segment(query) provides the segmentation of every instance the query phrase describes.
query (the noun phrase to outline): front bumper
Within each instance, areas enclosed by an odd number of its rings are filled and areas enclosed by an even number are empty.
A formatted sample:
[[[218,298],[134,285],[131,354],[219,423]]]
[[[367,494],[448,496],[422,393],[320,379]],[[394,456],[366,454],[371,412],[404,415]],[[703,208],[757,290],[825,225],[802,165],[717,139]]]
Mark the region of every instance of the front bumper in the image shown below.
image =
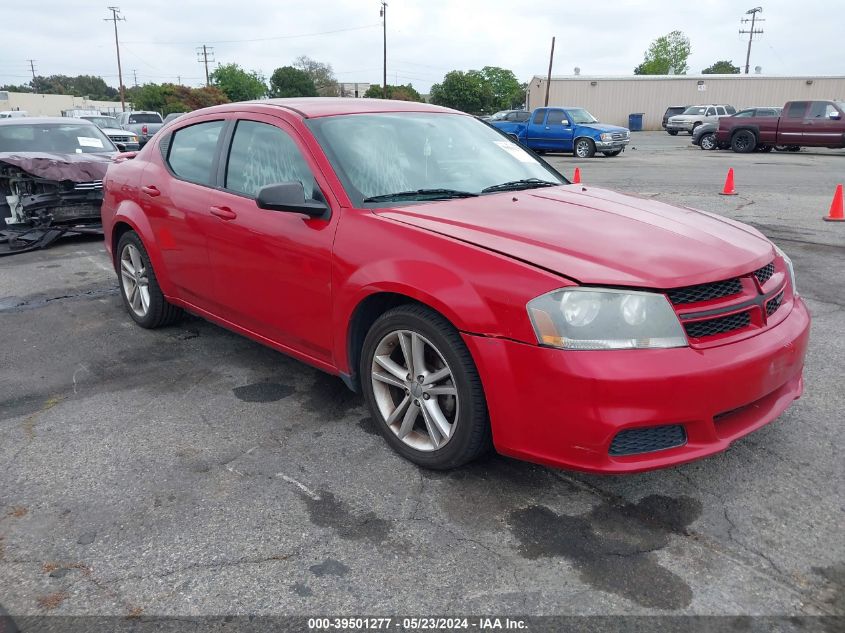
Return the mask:
[[[666,131],[684,131],[688,132],[692,130],[693,122],[669,122],[666,126]]]
[[[601,141],[596,141],[595,146],[597,151],[608,151],[621,150],[625,148],[630,141],[630,139],[621,139],[623,140]]]
[[[692,461],[727,449],[732,442],[776,419],[803,391],[802,371],[809,336],[810,318],[804,302],[797,298],[787,318],[761,334],[730,344],[704,349],[684,348],[649,350],[591,351],[564,351],[497,338],[463,335],[479,369],[489,407],[495,447],[501,454],[557,467],[600,473],[629,473],[665,467]],[[621,430],[682,424],[686,434],[685,444],[660,451],[620,456],[609,454],[612,441]]]

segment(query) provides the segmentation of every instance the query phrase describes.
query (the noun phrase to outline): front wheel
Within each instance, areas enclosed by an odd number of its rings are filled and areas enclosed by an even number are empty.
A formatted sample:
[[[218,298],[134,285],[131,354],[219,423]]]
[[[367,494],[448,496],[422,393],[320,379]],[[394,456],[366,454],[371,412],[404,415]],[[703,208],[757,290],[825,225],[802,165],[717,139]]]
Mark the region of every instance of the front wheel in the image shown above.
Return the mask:
[[[394,450],[407,459],[425,468],[442,469],[456,468],[478,457],[491,447],[491,434],[485,397],[478,373],[470,353],[458,332],[446,319],[424,306],[408,304],[390,310],[377,319],[365,338],[359,370],[365,399],[382,434]]]
[[[160,288],[148,254],[138,234],[133,231],[128,231],[121,236],[117,246],[117,267],[123,302],[131,318],[142,327],[151,329],[170,324],[182,317],[181,309],[167,302]]]
[[[596,150],[594,142],[591,139],[583,138],[576,141],[574,149],[574,155],[580,158],[590,158],[594,156]]]
[[[716,139],[714,134],[710,133],[703,135],[699,141],[699,145],[702,150],[706,150],[708,151],[716,149],[717,145]]]
[[[672,136],[677,136],[678,132],[677,130],[667,130],[667,133]]]
[[[731,147],[735,153],[748,153],[753,152],[757,144],[755,135],[750,130],[740,130],[734,134],[731,140]]]
[[[614,150],[612,151],[607,151],[603,152],[604,156],[609,157],[614,157],[619,155],[622,151],[623,150]]]

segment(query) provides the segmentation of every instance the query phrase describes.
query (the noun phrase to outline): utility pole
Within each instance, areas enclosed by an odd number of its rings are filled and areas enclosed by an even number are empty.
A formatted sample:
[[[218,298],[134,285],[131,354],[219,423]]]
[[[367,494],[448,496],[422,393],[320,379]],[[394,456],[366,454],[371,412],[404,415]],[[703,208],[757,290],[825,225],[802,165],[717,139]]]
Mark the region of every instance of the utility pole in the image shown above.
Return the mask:
[[[31,59],[26,60],[29,62],[31,68],[32,76],[32,83],[33,89],[37,94],[37,83],[34,65],[35,60]]]
[[[386,22],[387,2],[384,0],[381,1],[380,17],[383,17],[383,98],[388,99],[387,80],[387,71],[386,67],[387,61],[386,28]]]
[[[120,94],[122,111],[125,111],[125,98],[124,87],[122,79],[122,73],[119,47],[118,30],[117,25],[118,21],[126,21],[126,17],[119,17],[120,9],[119,7],[107,7],[112,13],[112,17],[104,19],[104,21],[113,21],[114,25],[115,40],[116,46],[118,70],[119,82],[119,90]]]
[[[208,47],[205,45],[201,45],[203,46],[197,48],[198,62],[203,63],[205,68],[206,82],[206,86],[210,85],[209,71],[208,68],[209,61],[214,62],[213,55],[213,47]],[[211,60],[208,56],[212,56]]]
[[[137,74],[137,69],[133,69],[132,71],[133,73],[133,77],[134,87],[138,87]]]
[[[745,74],[749,74],[751,48],[754,35],[763,33],[763,29],[755,29],[756,22],[762,22],[766,20],[757,18],[758,13],[762,12],[762,7],[756,7],[747,11],[745,15],[751,15],[751,19],[744,18],[740,21],[743,23],[751,22],[750,30],[739,30],[739,34],[749,34],[746,62],[745,69]]]
[[[548,107],[549,99],[549,95],[554,53],[555,41],[554,35],[552,39],[549,64],[545,94],[544,106]]]

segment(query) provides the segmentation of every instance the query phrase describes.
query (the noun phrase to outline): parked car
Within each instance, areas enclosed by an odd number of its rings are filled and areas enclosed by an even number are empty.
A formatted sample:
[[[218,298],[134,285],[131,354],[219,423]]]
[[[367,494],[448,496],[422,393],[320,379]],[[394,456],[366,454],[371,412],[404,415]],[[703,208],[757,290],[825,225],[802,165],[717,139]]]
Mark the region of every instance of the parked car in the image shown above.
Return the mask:
[[[0,231],[3,235],[1,254],[31,250],[45,246],[65,233],[72,227],[75,232],[86,231],[82,227],[99,228],[102,197],[102,179],[117,150],[108,137],[93,123],[79,119],[36,117],[0,119]]]
[[[691,106],[687,105],[685,106],[669,106],[664,113],[662,120],[662,126],[664,129],[667,127],[668,119],[672,116],[681,114]]]
[[[139,136],[120,128],[120,125],[115,117],[101,115],[97,116],[91,115],[84,115],[77,118],[79,118],[90,121],[102,130],[106,134],[119,150],[123,152],[136,151],[140,149]]]
[[[550,152],[573,152],[578,158],[590,158],[598,151],[609,157],[616,156],[621,153],[630,141],[630,131],[626,128],[601,123],[583,108],[569,107],[545,107],[535,109],[528,120],[523,122],[509,121],[493,121],[489,123],[520,143],[539,153]]]
[[[598,472],[632,472],[679,464],[715,453],[779,416],[800,393],[811,317],[796,290],[791,261],[757,230],[731,219],[567,181],[543,161],[472,116],[423,103],[335,98],[270,100],[214,106],[184,115],[151,140],[152,148],[111,166],[106,177],[103,213],[105,245],[113,261],[127,313],[141,327],[154,328],[177,320],[183,308],[337,376],[362,394],[381,433],[397,452],[421,466],[442,469],[460,466],[494,446],[500,453],[555,466]]]
[[[677,135],[678,132],[683,131],[692,134],[696,127],[707,122],[717,122],[720,118],[734,114],[736,110],[733,106],[727,105],[700,105],[698,106],[691,106],[679,115],[670,116],[666,125],[666,131],[671,135]]]
[[[163,121],[164,125],[180,117],[186,113],[171,113],[167,115],[166,115]]]
[[[117,118],[121,128],[134,134],[138,137],[140,147],[143,147],[163,125],[163,121],[160,113],[149,111],[135,111],[131,112],[123,112]]]
[[[736,152],[744,153],[751,152],[758,148],[781,147],[794,150],[803,146],[824,147],[834,149],[845,148],[845,101],[819,100],[817,101],[794,101],[786,103],[779,116],[766,111],[743,117],[731,117],[721,120],[716,135],[718,142],[728,144]]]
[[[726,149],[726,147],[722,146],[716,141],[715,134],[717,127],[716,123],[705,123],[696,127],[692,134],[691,144],[699,146],[703,150]]]
[[[0,111],[0,119],[13,118],[20,118],[27,117],[28,115],[27,111],[15,110],[6,110],[4,111]]]
[[[531,113],[526,110],[503,110],[486,117],[481,117],[481,119],[490,122],[497,121],[501,121],[524,122],[529,120]]]

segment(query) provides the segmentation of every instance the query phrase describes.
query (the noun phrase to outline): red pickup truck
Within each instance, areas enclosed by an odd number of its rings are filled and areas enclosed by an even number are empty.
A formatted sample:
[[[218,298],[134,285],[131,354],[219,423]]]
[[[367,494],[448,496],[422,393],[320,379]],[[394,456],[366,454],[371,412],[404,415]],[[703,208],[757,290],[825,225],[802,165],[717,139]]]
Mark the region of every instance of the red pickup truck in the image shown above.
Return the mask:
[[[743,112],[733,116],[720,118],[716,138],[718,143],[728,145],[736,152],[745,153],[777,146],[796,148],[804,146],[825,147],[833,149],[845,148],[845,101],[793,101],[786,103],[781,116],[743,116]],[[753,110],[748,114],[754,114]]]

